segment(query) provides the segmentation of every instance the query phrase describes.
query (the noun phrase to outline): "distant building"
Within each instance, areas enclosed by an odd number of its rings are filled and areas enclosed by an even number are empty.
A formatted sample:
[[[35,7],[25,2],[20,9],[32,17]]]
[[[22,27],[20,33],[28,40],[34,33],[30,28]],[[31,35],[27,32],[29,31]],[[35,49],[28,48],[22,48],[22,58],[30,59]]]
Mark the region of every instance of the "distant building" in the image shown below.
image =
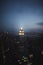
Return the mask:
[[[24,35],[24,31],[22,27],[21,27],[19,31],[19,35],[22,36]]]

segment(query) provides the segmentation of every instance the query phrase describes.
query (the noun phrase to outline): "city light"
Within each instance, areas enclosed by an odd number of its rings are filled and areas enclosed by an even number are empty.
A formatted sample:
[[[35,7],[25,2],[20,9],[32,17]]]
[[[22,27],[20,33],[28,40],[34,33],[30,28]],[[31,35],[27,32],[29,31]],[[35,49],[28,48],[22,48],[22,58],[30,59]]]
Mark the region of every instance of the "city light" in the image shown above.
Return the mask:
[[[43,51],[41,51],[42,56],[43,55]]]
[[[29,57],[32,58],[33,58],[33,54],[30,54]]]
[[[19,35],[24,35],[24,31],[22,27],[21,27],[19,31]]]
[[[1,6],[0,5],[1,10],[0,8],[1,11],[0,16],[1,14],[0,20],[1,18],[0,23],[0,65],[43,65],[43,10],[42,12],[43,8],[42,10],[43,6],[43,0],[1,0],[1,4],[0,2]]]
[[[21,30],[23,30],[23,27],[21,27]]]

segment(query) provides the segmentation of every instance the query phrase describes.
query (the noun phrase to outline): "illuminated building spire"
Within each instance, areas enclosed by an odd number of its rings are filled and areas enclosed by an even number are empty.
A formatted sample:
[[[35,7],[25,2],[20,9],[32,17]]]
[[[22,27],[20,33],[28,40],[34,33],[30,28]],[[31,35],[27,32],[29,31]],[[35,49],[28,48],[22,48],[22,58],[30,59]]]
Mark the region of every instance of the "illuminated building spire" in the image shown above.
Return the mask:
[[[24,35],[24,31],[22,26],[19,31],[19,35],[23,36]]]

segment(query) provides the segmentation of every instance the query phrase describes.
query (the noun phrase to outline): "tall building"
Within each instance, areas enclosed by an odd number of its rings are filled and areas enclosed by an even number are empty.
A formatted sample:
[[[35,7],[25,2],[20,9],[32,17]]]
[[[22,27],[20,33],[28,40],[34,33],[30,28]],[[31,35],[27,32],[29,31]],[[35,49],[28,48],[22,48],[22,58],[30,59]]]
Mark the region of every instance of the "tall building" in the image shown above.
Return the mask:
[[[22,56],[24,53],[24,40],[25,42],[24,35],[24,31],[22,27],[19,29],[19,34],[18,32],[19,36],[19,43],[20,41],[19,46],[19,51]]]
[[[22,27],[21,27],[19,31],[19,35],[22,36],[24,36],[24,31]]]

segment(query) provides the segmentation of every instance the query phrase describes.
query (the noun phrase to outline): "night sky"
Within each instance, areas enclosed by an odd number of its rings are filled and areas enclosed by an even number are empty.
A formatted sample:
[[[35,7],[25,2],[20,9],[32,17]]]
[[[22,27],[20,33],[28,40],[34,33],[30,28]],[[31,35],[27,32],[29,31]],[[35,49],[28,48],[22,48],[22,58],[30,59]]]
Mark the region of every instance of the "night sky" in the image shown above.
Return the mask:
[[[35,29],[40,28],[40,25],[36,24],[38,23],[42,24],[41,23],[43,24],[43,1],[41,0],[1,0],[1,11],[0,24],[0,29],[6,31],[4,30],[14,31],[14,30],[18,31],[21,26],[23,27],[26,32],[28,28],[28,30],[31,29]]]

